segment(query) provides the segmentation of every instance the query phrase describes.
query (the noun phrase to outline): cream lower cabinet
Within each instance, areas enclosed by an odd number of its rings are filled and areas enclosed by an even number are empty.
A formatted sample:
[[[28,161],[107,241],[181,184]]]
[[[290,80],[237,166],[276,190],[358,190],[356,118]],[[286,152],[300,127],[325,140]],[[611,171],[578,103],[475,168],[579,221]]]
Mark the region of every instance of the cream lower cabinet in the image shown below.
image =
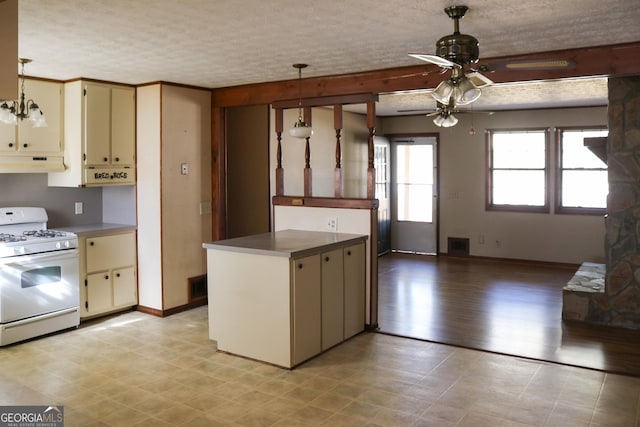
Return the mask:
[[[313,247],[288,256],[276,251],[271,255],[264,248],[278,241],[278,232],[274,237],[268,234],[229,240],[235,244],[246,242],[249,247],[246,251],[226,248],[224,240],[205,245],[207,253],[209,313],[209,337],[216,341],[219,350],[291,368],[334,346],[365,329],[365,240],[351,236],[343,243],[332,242],[326,246]],[[305,241],[307,236],[318,238],[313,232],[289,231],[283,232],[285,245],[291,242],[290,238]],[[262,248],[254,252],[251,245]]]
[[[364,242],[344,248],[340,248],[303,258],[291,261],[292,276],[293,314],[293,365],[298,364],[334,346],[364,330],[365,316],[365,253]]]
[[[137,286],[135,266],[136,260],[136,248],[135,233],[131,231],[116,234],[89,236],[81,236],[79,244],[83,252],[81,256],[81,277],[84,277],[84,285],[81,290],[81,318],[86,318],[128,308],[137,304]]]

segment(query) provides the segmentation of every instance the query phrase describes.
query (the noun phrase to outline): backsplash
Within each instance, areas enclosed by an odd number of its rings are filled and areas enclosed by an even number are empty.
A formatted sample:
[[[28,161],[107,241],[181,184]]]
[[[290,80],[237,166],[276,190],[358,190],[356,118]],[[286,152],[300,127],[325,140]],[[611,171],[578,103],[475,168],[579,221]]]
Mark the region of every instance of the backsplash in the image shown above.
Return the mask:
[[[50,228],[98,223],[103,221],[103,213],[102,188],[69,188],[47,187],[47,174],[41,173],[10,173],[8,174],[0,174],[0,207],[25,206],[37,206],[45,208],[49,217],[48,226]],[[83,214],[75,215],[75,202],[83,202]]]

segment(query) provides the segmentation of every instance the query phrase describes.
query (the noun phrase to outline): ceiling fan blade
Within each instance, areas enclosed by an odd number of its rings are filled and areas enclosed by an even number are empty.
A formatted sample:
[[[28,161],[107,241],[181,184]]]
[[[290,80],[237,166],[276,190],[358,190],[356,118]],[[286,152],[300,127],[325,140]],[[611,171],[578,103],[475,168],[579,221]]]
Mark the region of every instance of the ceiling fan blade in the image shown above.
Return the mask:
[[[471,73],[466,73],[465,76],[476,86],[474,87],[480,88],[493,84],[494,82],[484,75],[478,72],[469,72]]]
[[[409,53],[408,55],[414,58],[434,64],[439,66],[443,68],[462,68],[460,65],[439,56],[435,55],[424,54],[414,53]]]

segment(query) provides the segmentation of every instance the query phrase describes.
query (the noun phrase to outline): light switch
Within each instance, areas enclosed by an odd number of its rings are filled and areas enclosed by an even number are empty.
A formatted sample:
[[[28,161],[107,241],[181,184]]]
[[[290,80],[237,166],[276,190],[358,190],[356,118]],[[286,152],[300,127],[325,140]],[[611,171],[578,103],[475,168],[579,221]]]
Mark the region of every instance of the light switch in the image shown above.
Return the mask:
[[[75,213],[76,215],[83,214],[83,202],[75,202]]]

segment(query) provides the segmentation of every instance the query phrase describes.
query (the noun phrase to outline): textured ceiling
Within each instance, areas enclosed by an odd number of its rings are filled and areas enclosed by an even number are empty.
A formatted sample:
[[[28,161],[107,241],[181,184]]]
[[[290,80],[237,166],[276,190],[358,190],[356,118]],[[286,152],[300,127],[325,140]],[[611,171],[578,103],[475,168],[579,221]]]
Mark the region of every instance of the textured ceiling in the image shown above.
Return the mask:
[[[302,62],[310,65],[303,73],[304,77],[331,75],[415,65],[420,62],[407,56],[408,52],[435,53],[435,43],[440,37],[453,31],[453,23],[442,10],[456,2],[441,0],[326,0],[319,1],[275,0],[19,0],[19,55],[35,61],[27,66],[26,74],[63,80],[81,77],[136,84],[160,80],[212,88],[296,78],[298,74],[291,64]],[[519,0],[466,0],[469,11],[461,23],[461,31],[479,38],[481,58],[640,41],[640,10],[637,0]],[[521,85],[486,88],[477,108],[510,108],[500,103],[499,96],[525,104],[534,100],[544,84],[528,89]],[[606,84],[592,80],[583,82],[579,91],[557,84],[549,93],[558,98],[554,105],[560,105],[565,96],[575,103],[602,105],[606,97]],[[383,96],[378,111],[431,107],[425,94],[415,94],[403,101],[401,96]],[[584,99],[591,93],[597,101]]]

